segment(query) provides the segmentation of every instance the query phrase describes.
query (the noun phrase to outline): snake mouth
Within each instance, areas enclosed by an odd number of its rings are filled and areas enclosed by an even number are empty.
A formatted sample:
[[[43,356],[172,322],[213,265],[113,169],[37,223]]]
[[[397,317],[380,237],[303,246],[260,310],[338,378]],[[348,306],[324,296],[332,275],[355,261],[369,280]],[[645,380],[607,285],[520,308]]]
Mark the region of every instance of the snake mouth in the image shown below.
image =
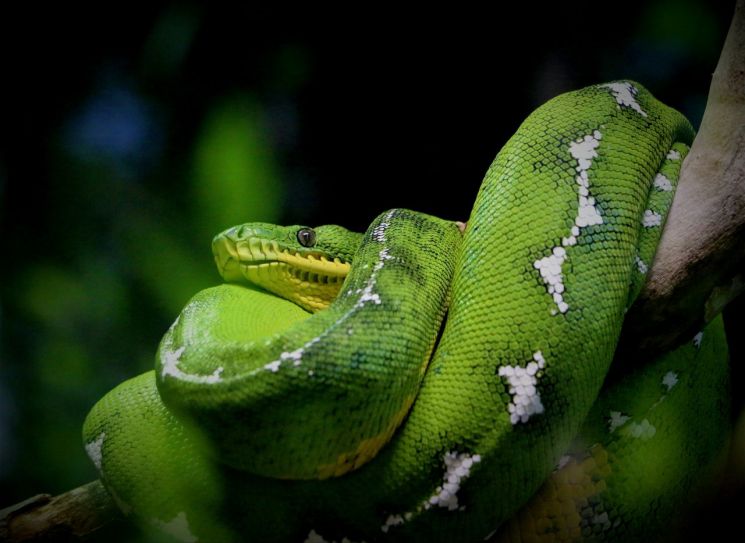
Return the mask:
[[[263,269],[270,273],[285,272],[300,281],[319,284],[342,283],[350,271],[350,264],[336,257],[329,259],[326,255],[311,251],[302,253],[281,247],[276,241],[257,238],[246,240],[231,240],[226,235],[213,241],[213,249],[218,270],[226,281],[239,281],[245,277],[245,272],[251,269]]]
[[[238,237],[232,229],[217,236],[213,241],[212,248],[218,270],[226,282],[247,282],[265,289],[294,302],[311,311],[315,311],[325,308],[337,295],[352,265],[335,256],[331,258],[319,251],[313,250],[300,251],[282,246],[278,241],[265,238],[259,235],[242,235]]]

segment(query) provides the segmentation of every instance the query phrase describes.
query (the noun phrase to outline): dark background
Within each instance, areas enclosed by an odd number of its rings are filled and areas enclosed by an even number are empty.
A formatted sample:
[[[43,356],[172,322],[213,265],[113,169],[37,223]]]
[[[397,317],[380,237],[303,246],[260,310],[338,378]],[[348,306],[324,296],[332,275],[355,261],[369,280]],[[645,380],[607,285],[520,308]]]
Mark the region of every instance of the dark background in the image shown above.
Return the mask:
[[[228,8],[191,3],[108,6],[104,9],[38,7],[2,16],[2,146],[0,150],[2,269],[0,320],[0,508],[40,492],[61,493],[96,477],[81,445],[80,428],[86,412],[98,398],[121,381],[151,368],[157,341],[193,293],[220,281],[211,261],[210,239],[231,224],[258,220],[315,225],[334,222],[362,231],[377,214],[391,207],[406,207],[465,221],[482,176],[497,150],[532,110],[559,92],[618,78],[634,78],[698,125],[735,2],[657,0],[619,3],[559,3],[548,8],[526,3],[497,11],[447,10],[404,13],[400,8],[299,12],[289,6]],[[741,387],[742,334],[731,333],[736,385]],[[739,463],[731,467],[732,487],[741,489],[745,467]],[[742,300],[730,309],[730,333],[744,310]],[[131,540],[133,531],[108,532],[107,539]]]

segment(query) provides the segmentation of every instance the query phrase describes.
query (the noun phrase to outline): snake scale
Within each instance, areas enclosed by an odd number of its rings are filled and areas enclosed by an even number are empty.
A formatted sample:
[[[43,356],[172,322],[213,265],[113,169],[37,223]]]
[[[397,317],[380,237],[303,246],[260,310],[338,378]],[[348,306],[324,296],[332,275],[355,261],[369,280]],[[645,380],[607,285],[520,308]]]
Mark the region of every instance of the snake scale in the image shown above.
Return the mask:
[[[602,387],[613,358],[625,312],[643,284],[694,132],[687,120],[633,81],[618,81],[559,95],[530,114],[488,169],[467,225],[397,208],[380,215],[362,235],[337,226],[285,227],[256,223],[231,228],[215,238],[212,251],[226,284],[197,293],[163,337],[154,370],[121,384],[96,404],[84,424],[84,445],[113,499],[125,513],[182,541],[289,541],[316,543],[375,541],[555,541],[644,539],[665,529],[688,494],[706,479],[727,437],[727,354],[721,321],[717,319],[688,343],[652,363],[620,373]]]

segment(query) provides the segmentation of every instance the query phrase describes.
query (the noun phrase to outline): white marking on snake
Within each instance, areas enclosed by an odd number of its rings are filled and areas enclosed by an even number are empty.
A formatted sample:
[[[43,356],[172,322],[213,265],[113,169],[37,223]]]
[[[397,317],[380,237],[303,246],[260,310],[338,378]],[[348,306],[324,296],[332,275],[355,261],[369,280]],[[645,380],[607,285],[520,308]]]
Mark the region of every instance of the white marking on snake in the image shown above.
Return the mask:
[[[656,428],[645,418],[640,423],[632,422],[627,426],[628,432],[632,437],[637,438],[644,440],[647,440],[653,437],[656,433]]]
[[[602,135],[599,130],[594,130],[592,134],[587,135],[572,142],[569,147],[569,153],[578,163],[575,169],[577,173],[575,180],[578,186],[578,208],[574,223],[570,231],[569,236],[562,238],[561,245],[553,247],[549,255],[535,261],[533,265],[540,273],[542,279],[554,301],[558,309],[562,314],[568,312],[569,306],[564,299],[564,287],[562,268],[567,256],[566,248],[576,245],[581,229],[589,226],[603,224],[602,216],[597,208],[594,197],[590,195],[588,171],[592,165],[592,160],[598,156],[597,151]]]
[[[654,187],[660,190],[665,192],[669,192],[673,190],[672,183],[667,177],[662,174],[658,173],[654,180]]]
[[[665,375],[662,380],[662,384],[667,387],[668,393],[678,382],[678,377],[676,373],[672,371],[668,371]]]
[[[273,372],[277,372],[279,369],[281,362],[281,360],[276,360],[266,364],[264,367],[265,370]]]
[[[423,505],[426,510],[435,505],[452,511],[457,509],[460,510],[464,509],[459,507],[457,494],[463,481],[469,477],[472,466],[481,461],[480,455],[470,455],[466,453],[450,452],[446,453],[443,460],[447,470],[443,476],[443,484],[436,489],[435,492]]]
[[[279,359],[283,361],[288,360],[292,360],[294,365],[297,366],[300,364],[303,354],[305,350],[305,346],[290,352],[282,352]],[[309,343],[312,344],[312,342]]]
[[[612,433],[618,428],[624,425],[630,418],[629,416],[625,415],[618,411],[610,411],[610,417],[608,421],[609,425],[609,432]]]
[[[644,227],[649,228],[660,226],[662,222],[662,216],[658,213],[651,210],[647,209],[644,213],[642,220],[642,224]]]
[[[695,336],[694,335],[693,342],[696,348],[700,348],[703,337],[703,331],[699,331]]]
[[[174,351],[166,347],[161,351],[162,377],[170,376],[180,380],[193,383],[212,384],[222,381],[220,375],[223,370],[222,366],[218,367],[211,375],[203,375],[191,374],[183,372],[178,366],[181,357],[185,350],[183,346]]]
[[[596,525],[600,525],[603,530],[608,530],[611,526],[607,511],[600,514],[596,514],[592,517],[591,522]]]
[[[302,346],[292,351],[281,352],[279,358],[264,365],[263,370],[275,373],[279,370],[283,362],[291,360],[296,367],[302,363],[302,357],[309,348],[340,326],[368,302],[379,305],[381,301],[380,296],[375,290],[379,273],[384,266],[385,262],[394,258],[389,253],[387,248],[383,247],[378,254],[378,260],[375,265],[363,288],[353,292],[360,295],[356,303],[336,321],[328,327],[319,335],[309,340]],[[384,219],[373,229],[372,236],[374,240],[382,243],[385,242],[385,233],[390,224],[390,220],[394,214],[394,210],[390,210],[386,215]],[[346,332],[351,334],[351,327]]]
[[[544,409],[537,387],[538,380],[537,372],[545,367],[545,360],[540,350],[533,354],[533,360],[524,367],[516,366],[503,366],[498,369],[498,376],[506,378],[510,386],[508,391],[512,397],[512,402],[508,404],[508,410],[510,414],[510,420],[513,425],[527,422],[532,415],[543,413]]]
[[[635,255],[635,263],[639,272],[642,274],[646,274],[648,271],[648,267],[646,263],[637,255],[636,257]]]
[[[387,517],[385,523],[381,527],[381,531],[387,533],[391,527],[403,524],[404,522],[404,517],[399,514],[392,514]]]
[[[292,361],[294,367],[296,367],[300,365],[302,361],[302,357],[306,350],[321,339],[321,335],[313,338],[305,343],[303,346],[291,351],[282,352],[279,358],[264,365],[263,368],[268,371],[277,372],[284,361]]]
[[[199,540],[190,532],[188,521],[185,512],[180,512],[172,520],[165,522],[153,518],[152,523],[162,531],[173,536],[179,540],[188,543],[195,543]]]
[[[666,387],[666,390],[654,404],[648,409],[648,413],[657,408],[657,406],[663,402],[666,398],[671,389],[676,386],[679,380],[677,373],[672,371],[668,371],[662,378],[661,384]]]
[[[563,455],[559,460],[556,467],[555,468],[556,472],[562,469],[574,459],[571,455]]]
[[[319,534],[312,529],[311,529],[308,535],[304,541],[304,543],[327,543],[329,542]]]
[[[434,494],[424,501],[418,508],[419,512],[430,509],[434,506],[446,508],[450,511],[464,511],[466,506],[459,506],[457,494],[462,483],[470,476],[471,468],[481,461],[481,456],[477,454],[460,453],[453,451],[444,454],[443,461],[445,468],[445,472],[443,476],[443,484],[436,488]],[[391,527],[400,525],[414,517],[414,512],[407,512],[402,515],[398,514],[389,514],[381,528],[382,532],[387,533]]]
[[[376,241],[383,244],[386,240],[385,233],[390,224],[390,223],[385,221],[381,221],[373,230],[372,234],[372,238]]]
[[[636,100],[638,89],[628,82],[616,82],[600,85],[600,87],[609,88],[618,105],[618,108],[625,107],[629,107],[644,117],[647,117],[647,113],[642,110],[640,105]]]
[[[319,534],[313,530],[311,530],[308,535],[304,543],[330,543],[324,538]]]
[[[94,464],[99,473],[102,473],[102,448],[106,433],[102,432],[95,440],[85,445],[85,449],[87,454],[91,460]]]
[[[314,530],[312,528],[303,543],[337,543],[335,542],[330,542],[324,538]],[[341,543],[354,543],[346,537],[341,540]],[[363,540],[361,543],[365,543]]]
[[[377,281],[377,273],[383,268],[385,260],[390,260],[391,258],[386,247],[379,252],[379,260],[375,265],[371,274],[365,286],[361,291],[361,295],[355,307],[360,306],[365,303],[371,301],[377,305],[381,304],[380,296],[373,290]]]
[[[681,156],[680,152],[674,149],[671,149],[668,153],[666,157],[669,160],[680,160]]]

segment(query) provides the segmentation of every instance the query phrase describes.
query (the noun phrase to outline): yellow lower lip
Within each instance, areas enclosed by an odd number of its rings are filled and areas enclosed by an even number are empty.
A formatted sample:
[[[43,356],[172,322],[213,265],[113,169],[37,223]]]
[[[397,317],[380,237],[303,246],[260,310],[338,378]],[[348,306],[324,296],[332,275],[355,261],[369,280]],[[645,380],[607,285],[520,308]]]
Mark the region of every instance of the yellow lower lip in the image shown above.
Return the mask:
[[[325,282],[336,282],[344,279],[349,273],[351,265],[336,258],[332,260],[319,255],[295,253],[288,250],[280,250],[276,242],[256,240],[252,242],[241,240],[237,242],[227,237],[221,237],[213,242],[213,251],[216,264],[224,280],[229,281],[238,281],[245,277],[243,271],[246,267],[263,266],[273,263],[283,263],[307,276],[326,277]]]
[[[320,284],[341,284],[347,275],[333,274],[328,274],[324,272],[317,273],[310,270],[297,268],[280,261],[269,261],[263,262],[245,264],[241,263],[239,267],[244,277],[248,278],[250,274],[254,272],[261,273],[275,273],[280,270],[283,273],[287,273],[295,280],[300,282]]]

